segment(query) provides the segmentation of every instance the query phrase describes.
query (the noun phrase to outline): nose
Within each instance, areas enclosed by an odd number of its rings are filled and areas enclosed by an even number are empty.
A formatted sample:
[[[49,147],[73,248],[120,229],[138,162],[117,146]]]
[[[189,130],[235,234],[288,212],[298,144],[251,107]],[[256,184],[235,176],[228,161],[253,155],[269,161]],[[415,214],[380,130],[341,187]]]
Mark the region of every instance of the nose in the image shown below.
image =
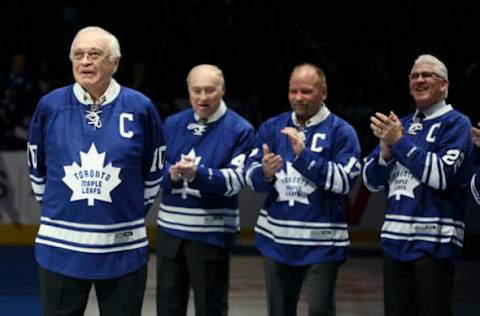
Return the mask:
[[[201,91],[198,96],[199,96],[200,100],[206,100],[208,97],[208,95],[206,91]]]
[[[89,64],[91,63],[91,59],[88,54],[83,54],[82,58],[80,59],[80,63],[83,64]]]

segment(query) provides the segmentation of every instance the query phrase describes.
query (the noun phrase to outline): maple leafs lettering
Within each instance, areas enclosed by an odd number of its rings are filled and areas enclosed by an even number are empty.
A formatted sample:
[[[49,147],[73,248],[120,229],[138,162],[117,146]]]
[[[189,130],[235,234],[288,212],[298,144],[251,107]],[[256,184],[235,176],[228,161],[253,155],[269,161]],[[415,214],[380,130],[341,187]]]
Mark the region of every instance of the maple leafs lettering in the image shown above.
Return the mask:
[[[65,175],[62,180],[73,192],[70,201],[76,201],[86,199],[89,206],[93,206],[96,200],[107,202],[112,202],[110,194],[112,190],[118,186],[121,182],[119,178],[120,168],[113,167],[111,162],[106,166],[104,166],[105,152],[99,154],[93,142],[88,153],[80,152],[80,158],[81,166],[74,161],[71,166],[64,166]]]
[[[305,178],[293,167],[291,162],[287,162],[286,173],[283,169],[276,173],[276,181],[274,186],[278,193],[277,201],[288,201],[289,206],[294,206],[295,202],[305,204],[309,204],[308,196],[317,189],[316,185]]]
[[[389,187],[388,198],[394,196],[396,200],[400,200],[402,195],[411,198],[415,198],[414,189],[419,185],[419,181],[413,176],[409,170],[399,163],[397,162],[395,168],[391,174],[389,181]]]

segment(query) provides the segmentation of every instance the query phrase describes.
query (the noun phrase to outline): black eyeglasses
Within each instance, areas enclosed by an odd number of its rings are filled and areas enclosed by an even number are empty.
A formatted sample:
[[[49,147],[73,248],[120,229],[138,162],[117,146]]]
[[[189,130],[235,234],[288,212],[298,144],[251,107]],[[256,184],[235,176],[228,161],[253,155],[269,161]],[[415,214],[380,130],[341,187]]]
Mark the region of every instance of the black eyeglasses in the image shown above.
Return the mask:
[[[435,76],[436,77],[444,80],[446,79],[442,76],[434,72],[424,71],[422,72],[413,72],[409,75],[409,79],[412,80],[417,79],[420,77],[424,78],[425,79],[429,79]]]

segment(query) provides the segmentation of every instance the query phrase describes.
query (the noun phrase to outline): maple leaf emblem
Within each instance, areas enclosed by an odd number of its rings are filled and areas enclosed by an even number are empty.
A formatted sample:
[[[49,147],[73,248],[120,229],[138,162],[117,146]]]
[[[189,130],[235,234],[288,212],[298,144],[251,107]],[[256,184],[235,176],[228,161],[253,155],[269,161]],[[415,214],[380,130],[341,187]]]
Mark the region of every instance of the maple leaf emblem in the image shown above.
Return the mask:
[[[95,201],[98,200],[112,203],[110,192],[121,183],[119,176],[120,168],[113,167],[111,162],[104,168],[105,152],[99,154],[93,142],[87,153],[80,152],[80,158],[81,166],[74,161],[71,166],[64,166],[65,175],[62,180],[73,192],[70,201],[74,201],[86,199],[89,206],[93,206]]]
[[[402,195],[411,198],[415,198],[414,189],[419,185],[419,181],[414,177],[408,169],[398,162],[396,162],[396,165],[392,172],[388,181],[389,183],[389,187],[388,198],[394,195],[396,200],[400,200]]]
[[[202,157],[200,156],[196,156],[196,153],[193,147],[188,153],[187,155],[183,155],[182,153],[182,158],[184,157],[188,157],[193,159],[196,166],[198,166]]]
[[[182,195],[182,199],[186,199],[188,194],[189,195],[190,195],[201,198],[201,194],[199,190],[190,188],[188,185],[188,181],[185,179],[183,179],[183,187],[180,189],[172,189],[171,193],[174,194],[180,194]],[[202,158],[201,156],[196,156],[196,153],[193,147],[188,153],[187,155],[181,155],[182,159],[185,157],[191,158],[194,162],[195,166],[198,166]]]
[[[286,173],[283,169],[276,173],[276,180],[274,186],[278,193],[277,201],[288,201],[289,206],[294,206],[295,201],[296,202],[309,205],[308,195],[317,189],[316,185],[304,177],[293,167],[291,162],[287,162]]]

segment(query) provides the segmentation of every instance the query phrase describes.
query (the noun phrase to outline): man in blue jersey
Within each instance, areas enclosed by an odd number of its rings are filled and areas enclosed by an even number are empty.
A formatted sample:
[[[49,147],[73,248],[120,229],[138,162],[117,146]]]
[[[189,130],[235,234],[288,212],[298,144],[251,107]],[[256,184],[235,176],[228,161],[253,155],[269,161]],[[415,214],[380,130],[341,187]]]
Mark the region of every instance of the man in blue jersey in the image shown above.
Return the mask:
[[[365,185],[372,191],[385,190],[387,197],[387,208],[381,234],[381,243],[383,250],[385,315],[452,315],[452,301],[455,258],[459,257],[463,243],[468,196],[468,183],[473,170],[474,155],[470,132],[470,120],[445,102],[449,85],[447,68],[438,58],[427,54],[416,59],[409,75],[409,90],[415,102],[415,111],[400,120],[392,111],[388,114],[376,113],[372,116],[370,125],[374,135],[379,139],[379,145],[365,160],[363,175]]]
[[[119,85],[112,77],[118,68],[121,55],[119,43],[114,35],[98,27],[87,27],[78,32],[72,43],[70,53],[75,84],[54,90],[41,99],[32,120],[29,132],[28,161],[33,191],[41,206],[41,222],[36,241],[36,259],[39,265],[40,286],[44,315],[83,315],[90,290],[94,284],[101,315],[141,315],[144,291],[146,283],[148,252],[144,218],[159,189],[162,175],[164,144],[160,119],[152,102],[140,92]]]
[[[243,170],[245,160],[250,150],[254,134],[253,127],[244,119],[228,108],[223,100],[225,85],[223,73],[219,68],[213,65],[203,64],[192,68],[187,77],[188,92],[192,108],[168,117],[165,121],[164,130],[167,147],[165,162],[162,199],[157,218],[158,227],[157,242],[158,261],[157,265],[157,315],[181,316],[186,314],[190,288],[193,288],[195,315],[228,315],[228,302],[230,251],[239,228],[238,194],[244,185]]]
[[[264,206],[260,211],[255,230],[256,245],[265,258],[264,262],[268,304],[268,314],[272,316],[296,315],[297,305],[303,282],[306,283],[309,315],[335,315],[335,290],[338,268],[346,259],[349,240],[346,218],[346,196],[350,191],[355,179],[361,172],[359,141],[352,126],[329,110],[326,105],[327,89],[326,77],[322,69],[312,64],[301,64],[294,68],[290,77],[288,96],[292,111],[281,114],[265,122],[257,133],[253,149],[247,162],[246,181],[253,191],[269,193]]]

